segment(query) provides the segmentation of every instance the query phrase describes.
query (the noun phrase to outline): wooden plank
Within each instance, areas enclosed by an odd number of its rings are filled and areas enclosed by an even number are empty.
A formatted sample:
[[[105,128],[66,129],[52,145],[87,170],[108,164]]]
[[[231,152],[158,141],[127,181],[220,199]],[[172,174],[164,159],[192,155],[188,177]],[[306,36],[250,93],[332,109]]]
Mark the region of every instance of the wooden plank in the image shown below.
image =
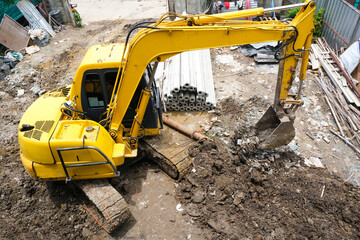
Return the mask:
[[[1,23],[0,30],[0,43],[4,45],[6,47],[17,52],[18,52],[26,48],[28,44],[30,37],[26,29],[7,15],[5,14]]]
[[[360,117],[360,111],[358,109],[351,105],[349,105],[350,109],[354,112]]]
[[[328,97],[325,94],[325,99],[329,107],[334,118],[340,132],[343,137],[344,135],[344,133],[342,128],[340,124],[334,109],[333,108],[330,102]]]
[[[312,66],[312,70],[316,70],[319,69],[320,65],[319,61],[317,60],[314,54],[315,53],[310,53],[310,59]]]
[[[346,79],[345,79],[336,72],[334,72],[334,66],[330,65],[319,53],[322,51],[318,45],[312,45],[312,48],[317,56],[322,66],[332,81],[342,92],[348,103],[353,103],[358,107],[360,107],[360,102],[359,98],[355,95],[347,85],[346,83]],[[344,85],[345,82],[345,87]]]

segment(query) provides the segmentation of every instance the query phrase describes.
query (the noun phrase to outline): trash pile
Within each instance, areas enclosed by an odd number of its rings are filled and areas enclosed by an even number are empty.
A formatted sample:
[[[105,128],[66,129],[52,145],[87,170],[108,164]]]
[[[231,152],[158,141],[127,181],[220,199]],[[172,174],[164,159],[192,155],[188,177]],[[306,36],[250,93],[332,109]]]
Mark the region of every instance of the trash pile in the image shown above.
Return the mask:
[[[276,63],[280,62],[276,59],[276,54],[280,54],[279,50],[280,46],[279,42],[266,42],[264,43],[248,44],[239,46],[240,50],[245,56],[250,57],[254,57],[255,62],[260,63]]]
[[[330,109],[332,115],[335,121],[338,132],[330,130],[332,134],[338,137],[353,150],[358,154],[360,154],[360,138],[358,131],[360,128],[360,109],[359,111],[360,101],[359,81],[351,76],[351,74],[359,63],[360,56],[359,47],[359,42],[357,41],[346,51],[339,58],[333,50],[328,45],[325,39],[319,38],[316,43],[311,45],[312,55],[310,58],[312,62],[312,67],[316,66],[319,71],[319,76],[315,79],[323,91],[326,102]],[[324,73],[320,67],[319,69],[320,64],[325,71],[327,76]]]
[[[32,54],[40,51],[40,47],[43,47],[49,44],[50,38],[55,36],[57,32],[61,31],[64,27],[60,12],[59,10],[55,10],[48,12],[45,4],[41,3],[37,5],[37,9],[30,0],[23,0],[19,1],[16,1],[16,6],[27,21],[29,25],[25,27],[20,24],[8,15],[6,14],[2,17],[0,28],[0,44],[4,46],[7,50],[0,60],[0,80],[2,80],[9,74],[11,69],[22,59],[24,54]],[[15,4],[11,5],[13,3],[3,3],[4,6],[15,6]]]
[[[0,81],[5,79],[6,76],[10,74],[10,70],[15,67],[18,62],[19,62],[23,59],[23,55],[19,52],[11,51],[7,51],[5,55],[0,58]]]

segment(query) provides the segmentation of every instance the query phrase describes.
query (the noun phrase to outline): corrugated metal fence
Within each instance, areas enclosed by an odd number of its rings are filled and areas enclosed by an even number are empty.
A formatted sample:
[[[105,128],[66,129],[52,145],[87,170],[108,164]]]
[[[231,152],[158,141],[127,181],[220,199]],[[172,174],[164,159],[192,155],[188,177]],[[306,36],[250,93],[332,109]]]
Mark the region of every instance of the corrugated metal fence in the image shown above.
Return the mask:
[[[324,26],[322,34],[333,49],[343,47],[347,47],[350,45],[360,37],[360,11],[352,6],[347,2],[343,0],[314,0],[317,4],[317,9],[324,8],[324,17],[323,15]],[[298,0],[292,0],[292,2],[301,2]]]

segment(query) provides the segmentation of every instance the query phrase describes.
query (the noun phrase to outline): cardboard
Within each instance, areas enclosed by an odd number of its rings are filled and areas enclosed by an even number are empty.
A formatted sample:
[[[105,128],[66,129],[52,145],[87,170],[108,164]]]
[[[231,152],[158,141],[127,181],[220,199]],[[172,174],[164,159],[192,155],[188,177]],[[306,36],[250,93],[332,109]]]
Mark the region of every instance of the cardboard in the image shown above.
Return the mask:
[[[10,17],[9,16],[5,14],[2,20],[0,27],[0,43],[4,45],[6,47],[14,51],[18,52],[26,48],[28,45],[30,37],[26,29]]]

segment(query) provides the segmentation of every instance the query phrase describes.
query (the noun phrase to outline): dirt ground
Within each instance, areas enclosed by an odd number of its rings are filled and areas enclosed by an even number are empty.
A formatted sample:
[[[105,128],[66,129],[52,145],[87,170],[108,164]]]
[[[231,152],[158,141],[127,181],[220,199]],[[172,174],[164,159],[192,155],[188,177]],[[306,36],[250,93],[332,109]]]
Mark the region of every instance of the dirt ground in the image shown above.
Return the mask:
[[[358,204],[360,197],[360,190],[350,183],[343,184],[343,180],[330,174],[326,169],[307,167],[304,163],[302,157],[297,155],[286,146],[270,151],[258,151],[257,139],[251,126],[253,122],[249,117],[263,107],[264,101],[256,97],[242,104],[235,102],[231,99],[225,99],[217,109],[218,121],[222,121],[230,118],[240,120],[241,126],[236,132],[230,144],[226,144],[217,138],[212,142],[207,142],[192,149],[191,154],[194,158],[192,170],[179,185],[177,193],[185,210],[201,228],[209,230],[204,232],[204,238],[210,239],[356,239],[360,237],[359,233],[360,227],[359,221],[360,211]]]
[[[151,18],[158,17],[167,12],[167,1],[165,0],[101,0],[71,0],[78,5],[76,9],[80,14],[83,20],[83,24],[91,24],[95,22],[106,20],[130,19],[134,20],[138,19]]]
[[[71,83],[77,68],[88,47],[95,44],[116,42],[124,39],[129,28],[127,24],[133,24],[138,20],[126,20],[94,22],[81,29],[68,28],[57,35],[50,44],[31,56],[27,55],[5,80],[0,81],[0,180],[1,211],[0,226],[0,239],[7,239],[359,239],[360,193],[358,186],[360,179],[358,157],[344,144],[327,133],[334,125],[319,88],[313,81],[314,77],[310,72],[304,89],[305,105],[298,112],[296,122],[297,136],[289,146],[266,152],[256,150],[256,140],[250,128],[261,116],[272,101],[275,85],[277,66],[256,65],[251,58],[244,57],[238,50],[232,51],[227,48],[212,49],[213,69],[219,109],[210,114],[209,118],[197,123],[215,141],[198,145],[190,152],[194,158],[194,166],[186,177],[180,182],[171,181],[153,162],[145,160],[137,163],[122,172],[121,177],[111,180],[112,185],[122,193],[129,205],[132,215],[131,220],[112,235],[107,234],[95,221],[88,209],[102,222],[106,221],[79,190],[71,183],[33,181],[26,173],[20,161],[17,137],[17,126],[24,111],[38,97],[36,93]],[[327,168],[314,168],[306,165],[320,162]],[[324,135],[330,139],[330,144],[323,141]]]

